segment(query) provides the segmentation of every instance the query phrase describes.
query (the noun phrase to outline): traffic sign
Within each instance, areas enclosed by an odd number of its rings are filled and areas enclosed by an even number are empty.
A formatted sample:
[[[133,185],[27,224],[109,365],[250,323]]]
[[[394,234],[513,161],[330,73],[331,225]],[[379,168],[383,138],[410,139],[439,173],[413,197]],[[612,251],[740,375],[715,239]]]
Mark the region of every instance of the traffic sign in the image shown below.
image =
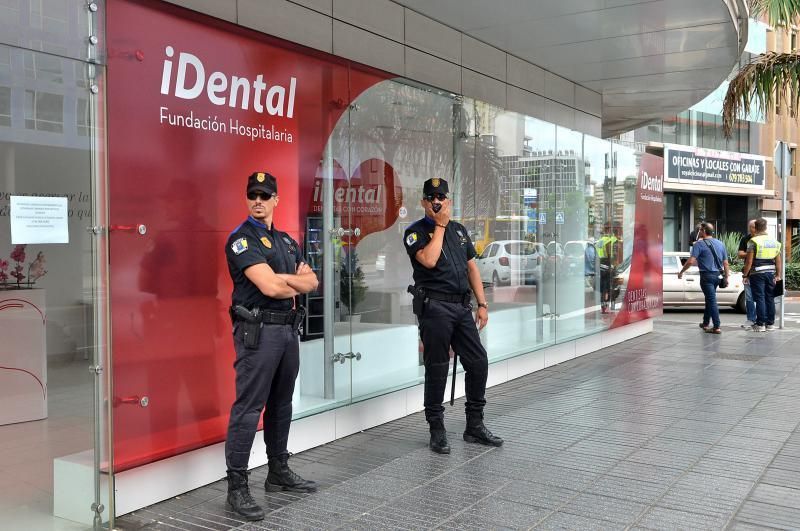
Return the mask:
[[[782,141],[777,141],[774,152],[773,159],[775,171],[780,179],[791,174],[791,154],[787,143]]]

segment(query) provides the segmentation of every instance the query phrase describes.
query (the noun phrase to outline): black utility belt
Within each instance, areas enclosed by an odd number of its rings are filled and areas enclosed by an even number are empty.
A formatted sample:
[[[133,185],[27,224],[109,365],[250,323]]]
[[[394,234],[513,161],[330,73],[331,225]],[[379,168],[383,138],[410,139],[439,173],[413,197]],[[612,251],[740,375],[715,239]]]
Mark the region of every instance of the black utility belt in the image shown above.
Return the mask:
[[[287,311],[263,310],[256,308],[249,310],[242,306],[231,306],[229,310],[234,321],[259,322],[265,324],[276,324],[280,325],[287,324],[294,324],[298,316],[305,313],[304,308],[296,310],[292,309]]]
[[[438,291],[422,287],[409,286],[408,291],[414,295],[429,299],[445,302],[459,303],[468,304],[471,300],[471,295],[469,291],[462,294],[455,294]]]

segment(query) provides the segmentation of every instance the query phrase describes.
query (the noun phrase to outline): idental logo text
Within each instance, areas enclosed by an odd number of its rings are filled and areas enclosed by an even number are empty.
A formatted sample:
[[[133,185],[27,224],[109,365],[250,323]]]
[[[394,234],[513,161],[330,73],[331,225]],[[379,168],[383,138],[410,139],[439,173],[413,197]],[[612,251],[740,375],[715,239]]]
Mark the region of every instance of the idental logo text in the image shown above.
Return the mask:
[[[288,96],[286,87],[277,84],[270,86],[264,82],[263,74],[258,74],[253,81],[243,77],[235,76],[228,77],[224,72],[215,71],[206,77],[206,70],[200,58],[190,53],[180,52],[178,59],[177,74],[174,84],[172,75],[174,50],[173,46],[167,46],[165,52],[168,59],[164,60],[161,85],[161,94],[167,95],[174,88],[173,95],[178,98],[190,100],[198,98],[204,93],[212,104],[220,106],[227,105],[232,108],[238,107],[249,111],[252,93],[253,109],[257,112],[277,116],[293,117],[296,88],[296,77],[291,77],[289,81]],[[187,86],[187,79],[194,77],[193,86]],[[190,69],[194,76],[188,76]]]
[[[641,176],[640,185],[643,190],[650,191],[659,192],[663,192],[663,180],[661,176],[650,177],[646,171],[643,171]]]

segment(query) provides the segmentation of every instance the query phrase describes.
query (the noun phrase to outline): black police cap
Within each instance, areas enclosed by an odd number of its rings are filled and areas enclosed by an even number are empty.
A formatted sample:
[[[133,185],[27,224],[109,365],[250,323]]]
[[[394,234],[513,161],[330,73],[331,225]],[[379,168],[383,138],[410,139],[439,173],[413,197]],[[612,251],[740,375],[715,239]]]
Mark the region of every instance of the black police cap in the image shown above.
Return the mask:
[[[426,196],[430,194],[442,193],[443,194],[448,194],[449,190],[447,181],[443,179],[439,178],[433,178],[425,181],[423,187],[423,196]]]
[[[247,189],[247,193],[254,191],[260,191],[269,194],[277,194],[278,190],[276,180],[274,176],[265,172],[255,172],[248,177]]]

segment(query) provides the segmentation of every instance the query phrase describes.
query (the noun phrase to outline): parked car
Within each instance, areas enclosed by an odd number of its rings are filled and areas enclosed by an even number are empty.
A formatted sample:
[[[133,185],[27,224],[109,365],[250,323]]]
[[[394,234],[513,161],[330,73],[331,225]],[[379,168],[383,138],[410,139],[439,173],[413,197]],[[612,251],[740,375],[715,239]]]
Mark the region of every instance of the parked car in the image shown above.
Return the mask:
[[[541,279],[542,266],[547,254],[544,244],[520,240],[504,240],[492,242],[487,245],[476,261],[483,283],[497,286],[506,285],[537,284]]]
[[[690,267],[684,274],[682,279],[677,279],[677,274],[691,255],[686,252],[664,252],[663,257],[663,307],[704,306],[705,300],[699,282],[699,269],[695,266]],[[730,306],[743,313],[745,312],[745,300],[743,278],[741,273],[732,273],[729,278],[729,284],[727,288],[717,290],[717,299],[719,307]]]

